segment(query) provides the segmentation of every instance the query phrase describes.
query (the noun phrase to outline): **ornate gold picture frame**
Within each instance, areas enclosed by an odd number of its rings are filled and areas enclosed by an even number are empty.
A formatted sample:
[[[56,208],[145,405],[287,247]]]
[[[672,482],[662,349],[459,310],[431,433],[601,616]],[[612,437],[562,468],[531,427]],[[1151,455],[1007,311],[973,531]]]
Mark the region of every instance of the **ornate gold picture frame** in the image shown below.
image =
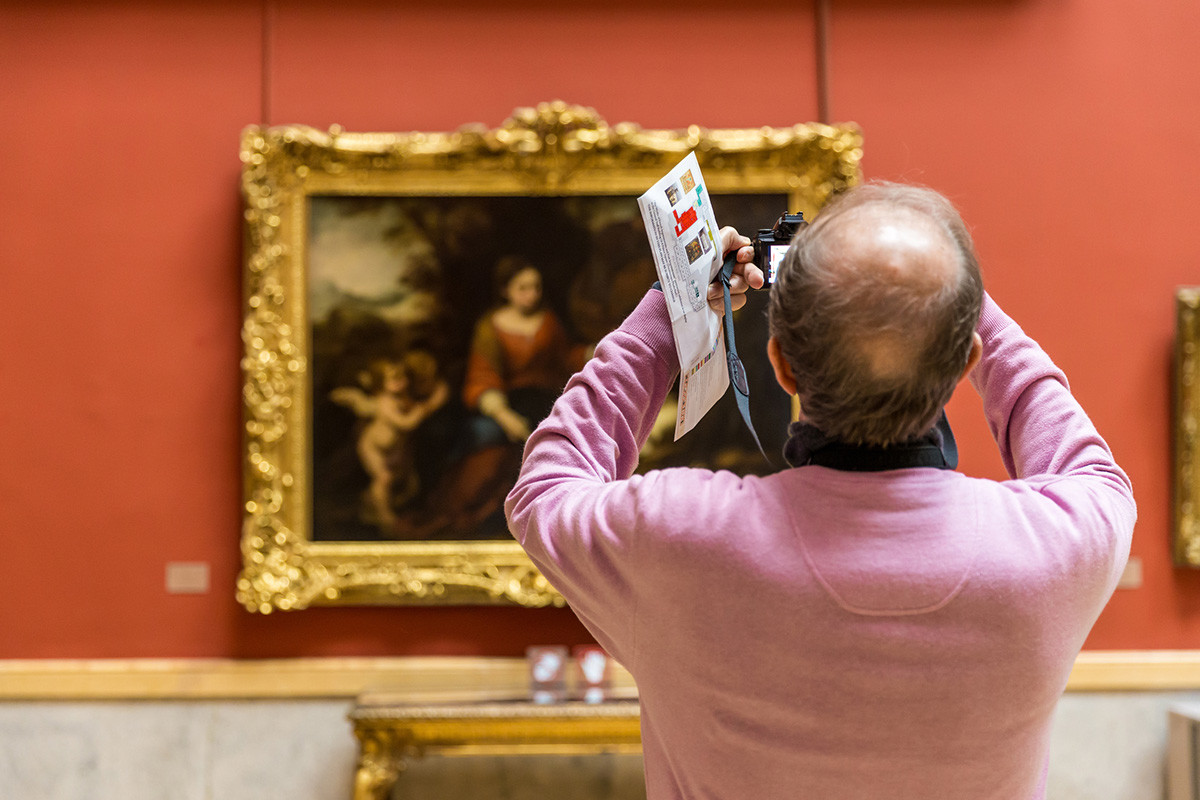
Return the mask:
[[[241,145],[246,244],[244,279],[244,516],[238,598],[249,610],[299,609],[315,604],[564,604],[495,519],[503,484],[484,490],[499,468],[481,456],[488,434],[497,442],[487,457],[502,450],[505,441],[470,409],[469,386],[479,351],[493,346],[480,332],[492,301],[509,290],[493,279],[505,261],[520,260],[526,275],[537,275],[546,313],[564,317],[556,340],[575,339],[581,353],[623,317],[654,278],[634,199],[691,150],[696,153],[720,223],[752,234],[786,210],[813,215],[831,194],[857,181],[862,137],[855,126],[797,125],[789,128],[645,130],[630,122],[610,126],[592,110],[559,102],[519,109],[497,129],[476,125],[440,133],[353,133],[296,126],[246,129]],[[738,468],[743,452],[733,447],[698,455],[665,447],[643,460]],[[689,447],[725,438],[716,427],[711,434],[689,433]],[[746,354],[754,348],[751,322],[738,340]]]
[[[1173,553],[1175,563],[1181,566],[1200,567],[1200,452],[1200,287],[1186,287],[1176,290],[1176,328],[1173,412],[1173,444],[1174,520]]]

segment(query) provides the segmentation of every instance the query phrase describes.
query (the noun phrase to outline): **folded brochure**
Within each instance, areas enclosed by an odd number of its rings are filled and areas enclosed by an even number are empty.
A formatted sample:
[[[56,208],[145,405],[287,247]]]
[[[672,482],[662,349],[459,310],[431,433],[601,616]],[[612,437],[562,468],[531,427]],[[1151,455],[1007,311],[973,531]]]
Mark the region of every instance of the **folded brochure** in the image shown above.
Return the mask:
[[[725,392],[729,384],[721,317],[708,306],[707,290],[721,268],[722,256],[715,215],[694,153],[690,153],[638,199],[638,203],[645,225],[658,275],[668,307],[681,370],[678,394],[678,409],[674,438],[678,439],[691,430]]]

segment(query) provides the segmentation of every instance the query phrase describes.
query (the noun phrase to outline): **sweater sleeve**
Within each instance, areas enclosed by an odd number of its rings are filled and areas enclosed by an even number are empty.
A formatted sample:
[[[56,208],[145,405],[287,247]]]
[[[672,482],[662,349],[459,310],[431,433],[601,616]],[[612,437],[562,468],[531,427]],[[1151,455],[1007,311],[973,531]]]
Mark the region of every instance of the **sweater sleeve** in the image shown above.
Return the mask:
[[[641,476],[632,476],[638,456],[679,370],[666,304],[660,291],[650,291],[622,325],[599,343],[591,360],[570,380],[549,417],[533,433],[526,445],[521,473],[505,504],[510,530],[542,573],[563,595],[600,644],[626,665],[631,667],[634,623],[637,612],[637,593],[632,585],[630,570],[637,570],[637,489]]]
[[[987,421],[1009,475],[1053,504],[1066,524],[1060,529],[1074,532],[1075,542],[1046,542],[1047,546],[1073,547],[1077,558],[1093,557],[1107,566],[1108,592],[1113,589],[1127,559],[1136,513],[1131,483],[1082,408],[1070,392],[1066,378],[1032,339],[998,307],[991,297],[986,295],[978,329],[983,342],[983,355],[970,380],[982,398]]]

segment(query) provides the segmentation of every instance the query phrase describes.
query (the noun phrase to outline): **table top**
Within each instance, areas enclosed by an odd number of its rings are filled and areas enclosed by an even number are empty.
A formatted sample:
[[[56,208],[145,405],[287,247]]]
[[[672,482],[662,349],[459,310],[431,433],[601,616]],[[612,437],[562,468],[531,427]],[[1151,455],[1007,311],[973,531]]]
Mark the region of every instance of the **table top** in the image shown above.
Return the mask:
[[[522,691],[509,687],[485,687],[470,689],[413,692],[397,689],[384,689],[367,692],[360,696],[349,717],[356,721],[397,719],[418,720],[440,720],[530,718],[636,718],[639,714],[639,703],[636,689],[621,688],[595,692],[538,692]]]

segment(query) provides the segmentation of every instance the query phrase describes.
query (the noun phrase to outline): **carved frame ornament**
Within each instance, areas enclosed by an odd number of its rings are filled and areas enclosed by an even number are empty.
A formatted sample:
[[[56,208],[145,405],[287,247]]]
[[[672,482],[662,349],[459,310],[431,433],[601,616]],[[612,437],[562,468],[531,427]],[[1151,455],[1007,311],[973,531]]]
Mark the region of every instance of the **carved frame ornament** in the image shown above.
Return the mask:
[[[249,610],[264,613],[319,604],[515,604],[528,607],[563,606],[563,599],[536,570],[514,541],[372,542],[313,541],[311,534],[312,483],[310,457],[312,422],[306,252],[310,196],[496,196],[639,195],[689,151],[695,151],[711,193],[784,193],[792,210],[813,215],[831,194],[858,181],[862,136],[857,127],[798,124],[788,128],[647,130],[629,122],[610,126],[591,109],[556,102],[518,110],[497,129],[471,124],[452,132],[354,133],[297,126],[247,128],[241,136],[242,188],[245,204],[243,407],[244,416],[242,569],[236,597]]]
[[[1200,287],[1179,288],[1176,293],[1176,330],[1173,421],[1173,443],[1174,521],[1173,552],[1175,563],[1181,566],[1200,567],[1200,468],[1200,356]]]

